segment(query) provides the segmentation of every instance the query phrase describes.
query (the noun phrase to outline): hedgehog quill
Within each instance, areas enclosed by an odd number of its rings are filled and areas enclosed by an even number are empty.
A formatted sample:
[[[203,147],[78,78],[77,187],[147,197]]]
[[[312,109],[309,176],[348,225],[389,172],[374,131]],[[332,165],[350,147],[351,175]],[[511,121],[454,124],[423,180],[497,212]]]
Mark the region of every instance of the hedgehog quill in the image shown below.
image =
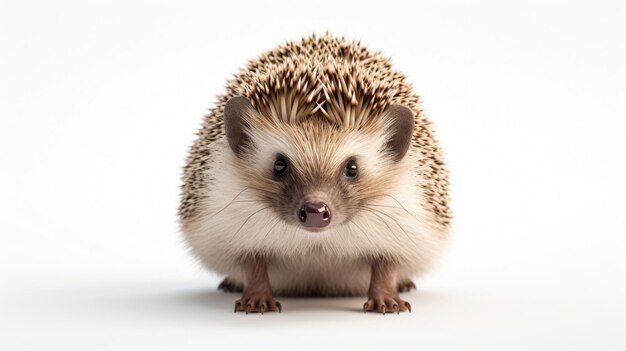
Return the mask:
[[[390,60],[378,52],[372,52],[360,44],[327,34],[281,45],[251,61],[227,83],[226,91],[205,118],[188,156],[184,172],[179,214],[182,231],[192,254],[206,267],[225,276],[218,289],[243,294],[234,304],[234,312],[270,312],[283,310],[276,296],[365,296],[363,310],[384,313],[410,311],[412,306],[398,294],[415,288],[412,278],[426,272],[439,257],[448,239],[451,216],[448,204],[448,175],[429,121],[420,108],[419,99],[403,74],[392,67]]]

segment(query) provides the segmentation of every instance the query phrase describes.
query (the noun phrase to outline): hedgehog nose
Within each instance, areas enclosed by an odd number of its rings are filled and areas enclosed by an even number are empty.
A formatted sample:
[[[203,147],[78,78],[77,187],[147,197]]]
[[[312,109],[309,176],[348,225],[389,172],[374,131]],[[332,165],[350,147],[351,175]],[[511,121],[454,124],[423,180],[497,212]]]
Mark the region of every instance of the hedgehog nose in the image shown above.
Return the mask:
[[[301,224],[306,227],[312,227],[319,228],[327,226],[330,222],[331,218],[331,213],[329,207],[323,202],[306,202],[301,208],[299,214],[299,219]]]

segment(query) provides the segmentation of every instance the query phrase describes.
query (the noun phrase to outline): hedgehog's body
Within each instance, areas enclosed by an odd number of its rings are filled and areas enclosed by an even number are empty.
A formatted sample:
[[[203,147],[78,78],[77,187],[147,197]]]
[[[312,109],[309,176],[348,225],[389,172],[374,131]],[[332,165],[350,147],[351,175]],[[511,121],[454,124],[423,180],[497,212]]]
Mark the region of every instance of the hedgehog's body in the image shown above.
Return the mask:
[[[392,69],[389,61],[378,53],[371,53],[360,45],[329,36],[286,44],[261,56],[229,82],[226,93],[205,119],[186,165],[180,214],[183,231],[193,253],[210,269],[228,276],[228,286],[246,286],[242,307],[249,301],[253,311],[263,304],[250,296],[253,286],[267,277],[274,293],[281,295],[363,295],[369,292],[371,302],[380,310],[375,293],[380,276],[390,276],[383,284],[410,283],[410,277],[423,272],[438,255],[447,237],[450,216],[447,204],[447,174],[427,120],[421,113],[416,96],[402,74]]]

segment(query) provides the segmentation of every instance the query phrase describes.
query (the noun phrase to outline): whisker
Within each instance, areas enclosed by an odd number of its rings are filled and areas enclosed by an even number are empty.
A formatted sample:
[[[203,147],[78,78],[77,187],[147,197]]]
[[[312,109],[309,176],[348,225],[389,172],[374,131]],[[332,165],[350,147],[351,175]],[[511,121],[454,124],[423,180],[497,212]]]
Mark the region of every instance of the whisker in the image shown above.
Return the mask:
[[[365,237],[370,243],[373,246],[371,247],[376,247],[376,246],[369,236],[366,230],[365,230],[359,226],[356,222],[350,221],[349,224],[354,224],[357,228],[358,229],[362,232]]]
[[[264,242],[267,238],[269,234],[274,228],[281,220],[279,215],[276,215],[273,220],[277,220],[276,221],[270,228],[266,233],[262,241]]]
[[[372,208],[366,206],[362,206],[362,208],[369,209],[369,210],[377,212],[393,220],[396,224],[401,229],[406,233],[403,228],[395,218],[388,214],[382,211]]]
[[[412,236],[408,233],[406,231],[400,224],[395,217],[392,216],[382,211],[371,208],[368,209],[375,211],[384,215],[393,220],[400,229],[404,232],[408,239],[412,241],[413,243],[417,245],[418,244],[414,241]],[[369,208],[365,206],[364,206],[364,208]]]
[[[396,198],[391,195],[387,194],[383,194],[390,197],[400,205],[400,207],[410,215],[416,220],[420,222],[422,222],[417,218],[402,205]]]
[[[373,214],[379,218],[388,228],[391,233],[395,236],[398,241],[400,241],[399,237],[397,235],[393,229],[389,225],[383,218],[371,209],[366,207],[361,206],[358,208],[360,208],[369,212]]]
[[[231,240],[229,241],[229,245],[230,244],[241,230],[250,219],[255,215],[262,211],[270,208],[272,206],[266,206],[268,207],[264,207],[256,211],[246,218],[242,225],[239,228],[231,238]]]
[[[371,206],[384,207],[388,208],[392,208],[401,209],[401,207],[388,205],[378,204],[368,204]]]
[[[244,191],[251,189],[248,187],[246,187],[237,194],[228,204],[217,212],[210,216],[209,218],[212,218],[220,213],[235,202],[235,201]]]

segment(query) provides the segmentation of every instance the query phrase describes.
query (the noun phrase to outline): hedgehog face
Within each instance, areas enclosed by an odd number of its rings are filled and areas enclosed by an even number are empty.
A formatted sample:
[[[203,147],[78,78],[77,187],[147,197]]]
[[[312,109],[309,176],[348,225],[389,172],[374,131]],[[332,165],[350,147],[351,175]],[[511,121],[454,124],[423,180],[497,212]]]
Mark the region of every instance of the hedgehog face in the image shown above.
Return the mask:
[[[409,120],[403,120],[396,115],[383,116],[359,128],[345,129],[314,116],[293,124],[272,121],[261,118],[249,119],[255,112],[238,110],[237,115],[245,117],[237,122],[241,129],[237,129],[230,123],[238,121],[231,115],[234,111],[228,105],[225,111],[225,127],[230,146],[237,156],[237,166],[246,186],[253,190],[257,198],[272,209],[274,213],[286,222],[313,232],[323,231],[346,222],[362,211],[371,211],[370,204],[386,196],[395,188],[399,174],[407,169],[403,157],[409,145],[412,132],[412,113],[408,113]],[[247,105],[242,99],[239,104]]]

